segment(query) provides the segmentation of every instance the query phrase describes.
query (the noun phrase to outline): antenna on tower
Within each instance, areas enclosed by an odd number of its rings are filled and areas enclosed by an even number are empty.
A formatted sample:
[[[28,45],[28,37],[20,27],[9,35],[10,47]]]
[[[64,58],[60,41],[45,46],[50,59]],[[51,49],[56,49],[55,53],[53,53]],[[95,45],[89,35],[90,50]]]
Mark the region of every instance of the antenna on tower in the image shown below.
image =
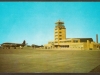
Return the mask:
[[[60,19],[57,21],[60,22]]]

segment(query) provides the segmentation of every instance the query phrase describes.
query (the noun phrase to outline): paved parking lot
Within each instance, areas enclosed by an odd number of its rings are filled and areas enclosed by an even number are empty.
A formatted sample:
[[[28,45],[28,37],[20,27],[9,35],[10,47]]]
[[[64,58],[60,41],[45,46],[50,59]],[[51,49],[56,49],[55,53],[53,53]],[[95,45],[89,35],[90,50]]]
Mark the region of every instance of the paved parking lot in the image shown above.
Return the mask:
[[[0,49],[0,72],[4,72],[9,73],[7,72],[14,73],[37,73],[35,72],[44,73],[88,73],[95,68],[100,65],[100,50],[96,51],[98,50],[92,50],[88,51],[84,50],[36,50],[29,48],[31,49],[3,49],[5,50]]]

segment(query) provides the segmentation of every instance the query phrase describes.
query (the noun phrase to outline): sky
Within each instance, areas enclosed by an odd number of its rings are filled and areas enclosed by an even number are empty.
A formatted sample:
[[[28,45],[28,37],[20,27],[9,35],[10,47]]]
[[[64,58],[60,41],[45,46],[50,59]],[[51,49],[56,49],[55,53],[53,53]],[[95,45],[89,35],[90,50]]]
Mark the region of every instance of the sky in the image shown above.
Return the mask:
[[[50,41],[54,40],[54,34],[55,22],[57,22],[59,20],[63,22],[66,28],[66,38],[93,38],[94,41],[96,41],[96,34],[98,34],[98,39],[100,44],[100,2],[0,2],[0,44],[1,44],[5,42],[9,42],[22,43],[24,39],[28,44],[29,45],[35,44],[38,45],[42,45],[46,44]]]

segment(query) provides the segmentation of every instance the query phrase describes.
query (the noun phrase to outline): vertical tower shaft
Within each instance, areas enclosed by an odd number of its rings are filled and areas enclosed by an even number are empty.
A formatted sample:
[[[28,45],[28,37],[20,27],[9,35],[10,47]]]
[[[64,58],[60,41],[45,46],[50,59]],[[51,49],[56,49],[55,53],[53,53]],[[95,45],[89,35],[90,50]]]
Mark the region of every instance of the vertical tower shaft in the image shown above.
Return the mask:
[[[64,25],[64,22],[61,22],[59,19],[59,21],[54,24],[56,24],[55,29],[55,36],[54,34],[55,41],[59,42],[58,43],[58,47],[59,45],[60,40],[66,39],[66,29]]]

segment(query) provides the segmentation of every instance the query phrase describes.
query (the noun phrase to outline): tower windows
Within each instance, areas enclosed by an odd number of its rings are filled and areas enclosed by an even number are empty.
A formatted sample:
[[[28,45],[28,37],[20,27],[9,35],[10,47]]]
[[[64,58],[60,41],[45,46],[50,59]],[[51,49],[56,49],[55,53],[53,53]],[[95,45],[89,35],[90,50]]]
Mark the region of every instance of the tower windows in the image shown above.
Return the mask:
[[[62,38],[59,38],[59,40],[62,40]]]
[[[59,42],[54,42],[57,43]]]
[[[58,40],[58,38],[55,38],[55,40]]]
[[[56,38],[58,35],[55,35]]]
[[[57,33],[59,32],[54,32]]]

